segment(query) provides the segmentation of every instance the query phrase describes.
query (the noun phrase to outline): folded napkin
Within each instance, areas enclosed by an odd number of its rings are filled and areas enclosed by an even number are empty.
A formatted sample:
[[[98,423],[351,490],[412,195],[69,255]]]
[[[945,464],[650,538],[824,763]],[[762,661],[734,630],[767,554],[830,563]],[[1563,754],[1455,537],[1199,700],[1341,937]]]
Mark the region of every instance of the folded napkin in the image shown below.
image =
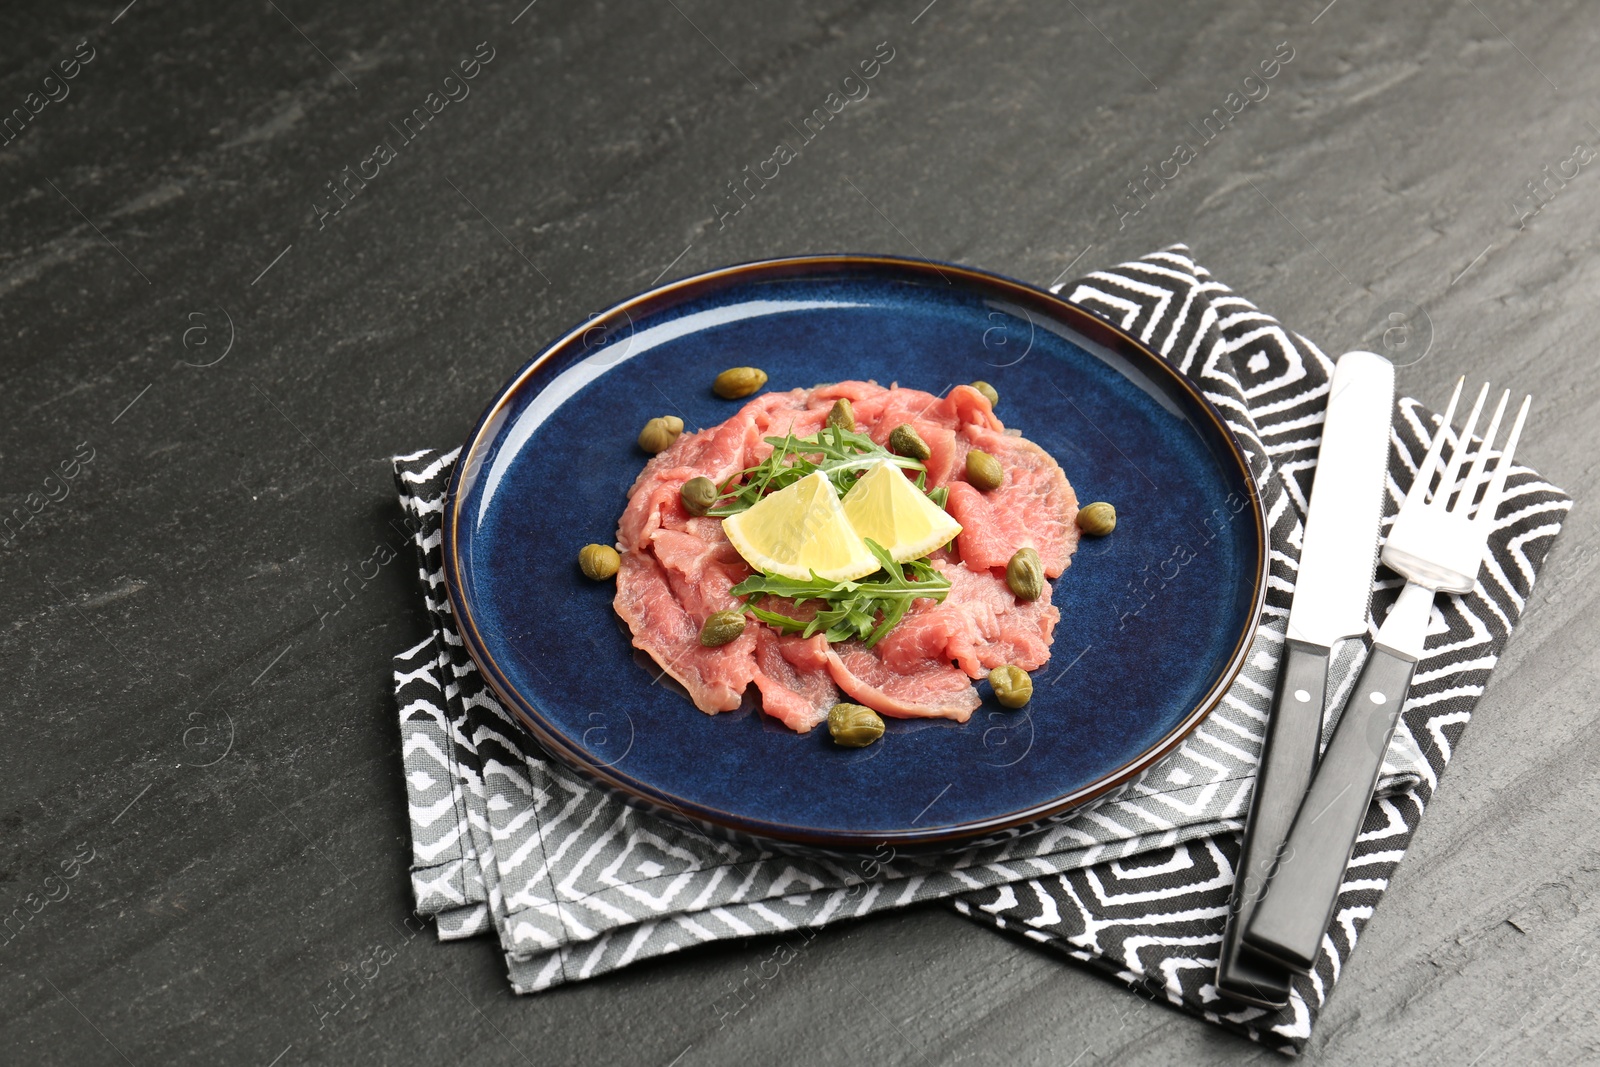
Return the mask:
[[[854,862],[802,858],[719,841],[619,802],[541,753],[490,693],[463,647],[444,593],[440,548],[443,495],[457,453],[427,450],[394,459],[397,487],[419,554],[419,580],[433,630],[427,639],[396,657],[395,678],[412,826],[412,877],[418,912],[435,916],[441,939],[496,933],[516,992],[534,992],[707,941],[808,928],[926,900],[952,897],[962,913],[1033,938],[1259,1040],[1290,1046],[1305,1040],[1316,1012],[1407,838],[1559,528],[1567,498],[1518,467],[1495,539],[1491,585],[1472,596],[1439,601],[1429,651],[1383,771],[1374,817],[1359,851],[1327,973],[1306,983],[1283,1018],[1256,1011],[1224,1014],[1209,984],[1293,584],[1302,513],[1311,482],[1331,363],[1324,355],[1215,282],[1178,246],[1076,283],[1068,298],[1137,335],[1197,380],[1230,421],[1252,463],[1273,528],[1272,583],[1248,663],[1221,706],[1175,753],[1122,798],[1035,834],[933,860],[896,855],[887,848]],[[1428,413],[1402,402],[1390,491],[1402,495]],[[1334,664],[1333,703],[1338,706],[1365,654],[1353,641]]]

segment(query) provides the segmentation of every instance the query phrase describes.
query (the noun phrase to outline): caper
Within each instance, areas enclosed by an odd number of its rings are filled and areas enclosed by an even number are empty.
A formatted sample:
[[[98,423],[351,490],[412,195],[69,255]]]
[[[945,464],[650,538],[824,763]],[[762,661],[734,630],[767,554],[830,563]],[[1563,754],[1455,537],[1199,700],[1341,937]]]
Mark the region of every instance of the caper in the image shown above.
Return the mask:
[[[746,621],[743,612],[738,609],[728,609],[711,614],[702,627],[699,637],[700,644],[705,647],[716,647],[727,644],[739,637],[745,629]]]
[[[888,439],[888,445],[891,451],[902,456],[924,462],[930,458],[931,451],[928,445],[910,424],[900,424],[893,429]]]
[[[1037,600],[1043,593],[1043,574],[1041,560],[1036,550],[1030,547],[1025,547],[1017,551],[1008,562],[1006,570],[1006,582],[1013,594],[1022,600],[1029,601]]]
[[[837,703],[830,709],[828,719],[829,732],[836,744],[846,747],[864,747],[879,739],[884,733],[885,725],[881,717],[872,709],[861,705],[849,703]]]
[[[768,381],[768,375],[758,368],[745,366],[730,368],[720,373],[713,382],[713,390],[717,395],[726,399],[736,399],[748,396],[759,390]]]
[[[1108,535],[1115,529],[1117,518],[1114,506],[1104,501],[1090,504],[1077,512],[1076,523],[1082,532],[1091,536],[1100,537]]]
[[[1033,687],[1030,675],[1018,666],[1008,664],[991,669],[988,680],[997,700],[1002,706],[1013,709],[1020,708],[1027,704],[1031,698]]]
[[[684,505],[691,515],[703,516],[720,496],[716,483],[704,476],[697,476],[688,480],[681,486],[680,493]]]
[[[638,443],[641,449],[652,454],[660,452],[671,446],[683,430],[683,423],[681,418],[669,415],[650,419],[638,435]]]
[[[856,421],[852,403],[848,398],[840,398],[835,401],[826,418],[825,425],[829,427],[834,427],[853,432],[856,428]]]
[[[620,557],[618,552],[611,546],[594,543],[581,548],[578,559],[580,568],[587,577],[596,581],[604,581],[615,576],[620,566]]]
[[[992,408],[997,407],[999,403],[999,395],[993,386],[985,381],[980,380],[970,383],[970,387],[977,391],[988,399]]]
[[[987,492],[998,488],[1004,483],[1004,472],[998,460],[988,453],[975,449],[968,452],[966,460],[966,477],[968,482],[980,491]]]

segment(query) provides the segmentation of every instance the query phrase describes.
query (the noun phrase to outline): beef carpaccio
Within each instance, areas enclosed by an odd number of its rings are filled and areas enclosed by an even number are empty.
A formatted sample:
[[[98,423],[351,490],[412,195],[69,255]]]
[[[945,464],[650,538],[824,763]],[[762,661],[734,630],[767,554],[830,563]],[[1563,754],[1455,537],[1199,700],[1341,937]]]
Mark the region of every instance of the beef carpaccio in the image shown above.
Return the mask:
[[[1038,600],[1020,601],[1003,579],[1007,562],[1020,547],[1036,549],[1048,579],[1063,573],[1077,544],[1077,497],[1059,465],[1042,449],[1002,426],[985,395],[963,384],[943,395],[861,381],[758,395],[719,426],[684,435],[647,463],[632,489],[616,535],[621,557],[614,606],[633,634],[633,642],[687,689],[697,707],[710,715],[738,708],[749,685],[757,686],[764,711],[797,732],[806,732],[825,721],[833,704],[846,698],[892,717],[944,717],[964,723],[982,702],[972,680],[1005,663],[1033,671],[1046,664],[1059,615],[1048,580]],[[954,551],[937,550],[930,561],[952,584],[942,604],[924,598],[871,649],[855,639],[829,645],[822,633],[803,639],[755,622],[729,644],[708,648],[699,643],[700,628],[713,612],[742,606],[729,590],[753,572],[724,535],[719,518],[691,516],[682,503],[679,488],[692,477],[705,476],[719,484],[772,454],[766,436],[816,434],[838,398],[847,398],[854,407],[858,430],[882,445],[896,425],[909,422],[929,445],[928,487],[948,486],[947,510],[963,526]],[[1002,487],[982,494],[964,480],[966,453],[977,447],[998,459],[1006,475]],[[805,617],[806,604],[778,609]]]

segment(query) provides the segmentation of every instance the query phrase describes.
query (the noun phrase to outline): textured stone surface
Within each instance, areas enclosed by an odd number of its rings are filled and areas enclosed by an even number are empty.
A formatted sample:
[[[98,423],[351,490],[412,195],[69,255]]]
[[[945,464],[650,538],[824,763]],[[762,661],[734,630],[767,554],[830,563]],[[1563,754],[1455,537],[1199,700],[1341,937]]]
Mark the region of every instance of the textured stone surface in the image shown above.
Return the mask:
[[[90,1063],[1226,1063],[1273,1056],[934,907],[822,932],[731,1026],[710,1008],[772,944],[716,946],[533,998],[512,998],[489,943],[407,939],[406,834],[388,656],[422,632],[401,563],[388,566],[334,614],[331,587],[399,537],[385,457],[462,438],[489,393],[546,338],[649,283],[734,261],[815,250],[890,251],[975,264],[1039,282],[1185,240],[1221,278],[1333,351],[1385,343],[1406,393],[1439,400],[1457,375],[1484,376],[1535,392],[1537,420],[1520,453],[1578,499],[1534,602],[1418,835],[1321,1024],[1308,1056],[1314,1062],[1570,1062],[1600,1055],[1600,798],[1595,508],[1600,175],[1586,166],[1535,217],[1524,184],[1600,139],[1600,18],[1584,4],[1075,4],[985,1],[748,5],[710,0],[317,6],[304,0],[11,5],[0,15],[0,114],[63,92],[43,79],[76,52],[94,56],[65,84],[69,96],[45,105],[0,152],[0,514],[63,490],[45,477],[65,463],[66,498],[46,504],[0,553],[0,912],[46,897],[46,877],[93,848],[68,892],[0,946],[0,1056],[9,1062]],[[895,58],[749,206],[719,227],[727,186],[887,41]],[[493,58],[340,214],[323,184],[368,156],[485,41]],[[1144,206],[1118,198],[1287,41],[1294,58]],[[319,1026],[329,989],[390,945],[394,957]]]

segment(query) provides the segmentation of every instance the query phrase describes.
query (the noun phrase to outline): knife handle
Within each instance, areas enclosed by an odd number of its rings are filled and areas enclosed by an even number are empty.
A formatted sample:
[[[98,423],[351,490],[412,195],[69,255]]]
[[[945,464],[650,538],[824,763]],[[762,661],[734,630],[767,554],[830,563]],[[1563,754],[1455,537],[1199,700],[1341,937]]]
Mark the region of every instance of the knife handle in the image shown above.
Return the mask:
[[[1270,876],[1316,764],[1331,651],[1326,647],[1286,638],[1261,753],[1217,971],[1217,990],[1234,999],[1264,1007],[1280,1007],[1288,1003],[1290,974],[1279,963],[1255,957],[1241,939]]]
[[[1284,854],[1245,930],[1246,946],[1302,974],[1310,974],[1336,906],[1341,884],[1372,798],[1390,740],[1409,689],[1416,660],[1382,644],[1374,644],[1287,838]]]

